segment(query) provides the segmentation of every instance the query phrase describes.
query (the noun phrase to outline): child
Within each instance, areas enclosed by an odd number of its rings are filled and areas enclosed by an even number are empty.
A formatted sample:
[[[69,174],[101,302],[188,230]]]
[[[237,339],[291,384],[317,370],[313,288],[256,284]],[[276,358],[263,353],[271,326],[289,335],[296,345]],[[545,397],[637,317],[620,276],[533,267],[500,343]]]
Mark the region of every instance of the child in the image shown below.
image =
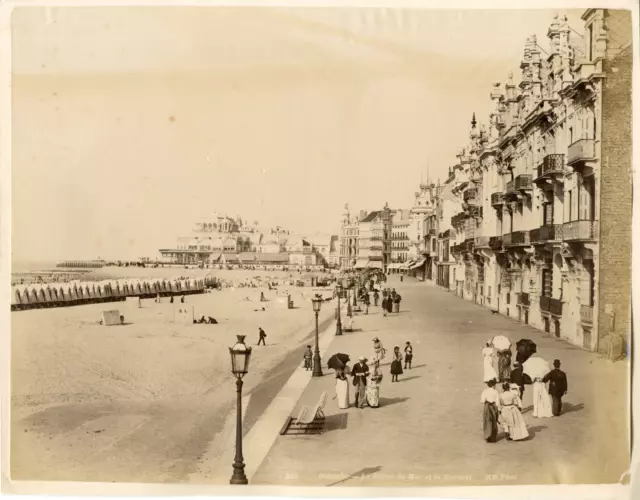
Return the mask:
[[[411,343],[407,341],[406,344],[404,351],[405,353],[405,363],[404,368],[407,369],[411,369],[411,366],[413,354]]]
[[[306,345],[307,349],[304,354],[304,366],[308,372],[312,367],[312,359],[313,353],[312,355],[311,345]]]

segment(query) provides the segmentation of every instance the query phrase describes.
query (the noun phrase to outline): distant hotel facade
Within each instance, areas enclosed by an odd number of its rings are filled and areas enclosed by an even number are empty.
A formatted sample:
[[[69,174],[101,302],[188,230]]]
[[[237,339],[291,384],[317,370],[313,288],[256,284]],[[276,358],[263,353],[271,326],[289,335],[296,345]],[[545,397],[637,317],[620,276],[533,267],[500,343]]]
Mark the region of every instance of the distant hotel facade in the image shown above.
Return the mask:
[[[306,236],[291,234],[288,230],[278,227],[264,231],[259,229],[257,222],[249,224],[240,217],[233,218],[226,215],[215,214],[196,223],[191,235],[177,238],[174,248],[164,248],[159,250],[163,262],[170,264],[201,265],[261,265],[309,267],[314,266],[337,267],[339,263],[337,244],[338,240],[337,236],[315,234]]]

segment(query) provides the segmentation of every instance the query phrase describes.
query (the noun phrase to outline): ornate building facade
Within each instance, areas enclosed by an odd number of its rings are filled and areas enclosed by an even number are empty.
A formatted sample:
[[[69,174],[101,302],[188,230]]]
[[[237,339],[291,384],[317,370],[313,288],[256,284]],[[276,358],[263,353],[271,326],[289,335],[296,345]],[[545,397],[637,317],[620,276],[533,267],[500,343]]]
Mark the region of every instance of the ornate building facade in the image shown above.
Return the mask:
[[[464,297],[583,347],[609,354],[620,350],[630,326],[629,294],[631,181],[631,104],[631,20],[629,12],[589,8],[583,15],[585,37],[576,37],[566,18],[555,17],[548,30],[549,54],[545,59],[534,35],[526,41],[519,84],[515,84],[511,73],[505,85],[495,84],[491,97],[496,107],[489,119],[489,131],[479,126],[473,115],[469,144],[462,152],[437,198],[439,259],[449,258],[449,272],[439,265],[437,283]],[[614,176],[604,184],[601,177],[604,168]],[[452,211],[449,228],[443,217]],[[606,248],[607,259],[601,258]]]

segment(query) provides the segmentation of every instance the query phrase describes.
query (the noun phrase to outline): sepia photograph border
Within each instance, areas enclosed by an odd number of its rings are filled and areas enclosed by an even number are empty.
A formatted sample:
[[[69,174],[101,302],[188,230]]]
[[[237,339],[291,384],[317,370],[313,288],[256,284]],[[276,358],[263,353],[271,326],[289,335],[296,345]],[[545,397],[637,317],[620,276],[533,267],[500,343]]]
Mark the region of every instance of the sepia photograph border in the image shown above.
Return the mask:
[[[9,474],[10,426],[10,410],[11,321],[9,312],[11,264],[11,35],[11,11],[15,7],[166,6],[202,6],[319,7],[356,7],[442,9],[536,9],[605,7],[626,9],[632,11],[633,27],[633,140],[635,152],[640,141],[640,109],[638,95],[640,76],[639,61],[640,20],[637,2],[630,0],[604,0],[598,1],[550,0],[443,0],[329,1],[164,1],[41,1],[16,0],[0,2],[0,278],[3,284],[0,288],[0,419],[1,426],[0,439],[0,483],[2,494],[25,494],[33,496],[55,495],[69,497],[138,496],[161,497],[172,496],[281,497],[356,498],[521,498],[574,498],[578,500],[630,498],[640,498],[638,455],[633,452],[631,470],[620,478],[620,484],[602,485],[503,486],[412,487],[381,488],[363,487],[304,487],[248,486],[243,487],[220,485],[107,483],[12,481]],[[633,241],[640,246],[640,207],[633,203]],[[635,289],[640,282],[640,274],[637,249],[632,255],[632,276]],[[629,422],[631,447],[637,452],[637,439],[631,429],[639,421],[638,412],[632,412]],[[630,383],[629,408],[640,399],[640,391],[637,384]],[[632,154],[633,183],[638,193],[638,154]],[[632,359],[640,353],[640,348],[631,342],[632,352],[630,370],[635,373],[638,369]],[[638,291],[632,295],[632,314],[638,310]],[[602,171],[602,179],[606,183],[606,171]]]

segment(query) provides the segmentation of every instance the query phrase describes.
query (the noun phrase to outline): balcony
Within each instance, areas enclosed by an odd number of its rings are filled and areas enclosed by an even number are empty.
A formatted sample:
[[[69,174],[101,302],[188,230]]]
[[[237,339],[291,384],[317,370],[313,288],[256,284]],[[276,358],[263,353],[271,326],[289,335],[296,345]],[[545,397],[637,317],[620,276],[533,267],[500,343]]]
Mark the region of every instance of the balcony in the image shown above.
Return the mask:
[[[540,307],[541,311],[553,314],[558,316],[562,315],[562,302],[558,299],[554,299],[549,297],[541,296],[540,299]]]
[[[465,247],[465,251],[470,252],[473,250],[474,244],[475,239],[473,238],[467,238],[464,243]]]
[[[529,231],[517,231],[504,235],[503,239],[503,243],[505,247],[509,247],[526,246],[530,245],[530,236]]]
[[[519,293],[517,297],[517,304],[523,306],[529,307],[530,305],[530,297],[529,293]]]
[[[489,242],[489,247],[494,251],[500,251],[502,250],[503,242],[503,237],[501,236],[493,236],[495,237],[490,237]]]
[[[477,204],[479,200],[477,200],[478,195],[477,190],[478,189],[473,188],[469,188],[464,192],[463,197],[464,202],[470,204]]]
[[[532,176],[528,174],[521,174],[515,178],[514,187],[515,191],[532,191]]]
[[[490,248],[489,244],[490,240],[490,237],[486,236],[478,236],[480,237],[476,237],[475,242],[474,244],[476,248]]]
[[[511,181],[509,181],[506,186],[505,193],[506,196],[509,196],[515,192],[515,181],[513,180]]]
[[[579,164],[588,161],[596,161],[595,152],[595,143],[593,139],[584,138],[578,140],[569,146],[567,157],[567,164],[575,167]]]
[[[436,229],[432,228],[430,229],[428,229],[427,234],[429,236],[436,236]]]
[[[580,310],[580,319],[581,323],[592,325],[593,323],[593,307],[591,306],[585,305],[581,305]]]
[[[504,203],[504,196],[502,192],[496,192],[491,195],[491,202],[492,206],[497,207],[495,208],[502,206]]]
[[[563,225],[563,233],[562,237],[563,241],[590,241],[597,240],[599,232],[598,221],[582,220],[568,222]]]
[[[536,229],[530,231],[530,242],[533,244],[543,244],[547,242],[562,241],[563,233],[563,224],[557,224],[555,225],[546,225]]]
[[[549,154],[544,157],[542,164],[539,165],[537,171],[537,177],[535,180],[536,183],[545,182],[558,176],[564,174],[564,154]]]

